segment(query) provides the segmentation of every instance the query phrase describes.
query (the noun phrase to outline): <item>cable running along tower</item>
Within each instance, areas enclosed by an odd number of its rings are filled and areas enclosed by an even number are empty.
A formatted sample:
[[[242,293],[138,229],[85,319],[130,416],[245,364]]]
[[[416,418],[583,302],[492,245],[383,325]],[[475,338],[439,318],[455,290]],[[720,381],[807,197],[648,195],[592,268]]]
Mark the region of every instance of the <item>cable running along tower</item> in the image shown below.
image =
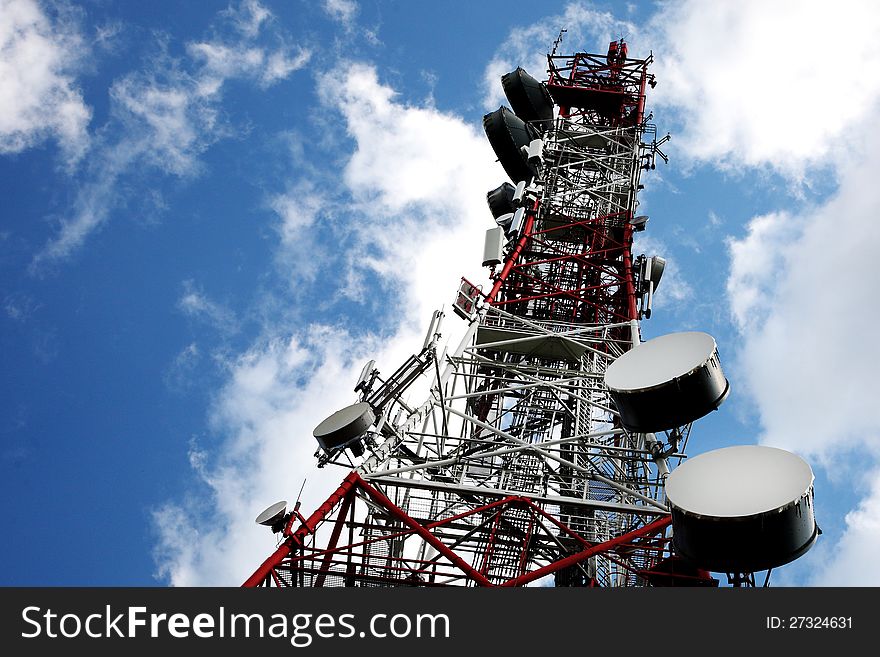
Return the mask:
[[[644,230],[648,218],[637,213],[641,172],[666,159],[645,106],[647,89],[655,84],[648,59],[629,58],[624,41],[612,42],[606,54],[548,55],[548,79],[541,84],[519,67],[501,78],[510,105],[484,116],[485,132],[510,180],[486,194],[494,226],[487,231],[483,263],[491,272],[484,290],[463,278],[452,308],[468,328],[457,349],[443,350],[439,343],[442,312],[434,312],[422,350],[384,379],[371,360],[356,383],[357,402],[331,415],[316,428],[318,465],[339,464],[353,468],[320,508],[307,516],[279,502],[256,519],[282,534],[280,545],[246,582],[246,586],[522,586],[537,582],[558,586],[718,585],[708,570],[728,571],[735,582],[748,582],[750,572],[792,559],[811,545],[816,533],[812,513],[812,472],[793,482],[795,500],[775,510],[781,519],[796,502],[801,531],[772,558],[759,563],[749,557],[767,537],[746,533],[692,503],[694,486],[705,486],[702,470],[679,484],[679,499],[667,500],[666,483],[683,457],[693,422],[718,407],[729,393],[713,338],[705,333],[677,333],[641,343],[640,320],[651,316],[652,299],[666,263],[661,256],[632,255],[633,233]],[[402,395],[425,376],[433,381],[425,402],[414,408]]]

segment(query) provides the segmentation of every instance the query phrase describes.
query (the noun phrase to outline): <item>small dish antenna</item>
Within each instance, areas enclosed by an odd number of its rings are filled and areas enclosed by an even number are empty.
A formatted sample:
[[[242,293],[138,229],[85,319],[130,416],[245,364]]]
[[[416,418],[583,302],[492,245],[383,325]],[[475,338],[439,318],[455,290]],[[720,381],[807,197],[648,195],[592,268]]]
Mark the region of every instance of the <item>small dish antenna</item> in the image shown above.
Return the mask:
[[[282,500],[269,506],[256,517],[255,521],[257,524],[270,527],[273,533],[278,533],[283,530],[291,514],[287,514],[287,500]]]
[[[650,217],[646,215],[641,215],[633,218],[628,222],[633,226],[635,232],[640,232],[646,230],[646,225]]]
[[[330,453],[340,448],[349,448],[355,456],[361,456],[364,452],[363,444],[361,439],[372,424],[376,421],[376,417],[370,405],[365,402],[360,402],[341,409],[324,420],[314,429],[313,434],[324,451]]]

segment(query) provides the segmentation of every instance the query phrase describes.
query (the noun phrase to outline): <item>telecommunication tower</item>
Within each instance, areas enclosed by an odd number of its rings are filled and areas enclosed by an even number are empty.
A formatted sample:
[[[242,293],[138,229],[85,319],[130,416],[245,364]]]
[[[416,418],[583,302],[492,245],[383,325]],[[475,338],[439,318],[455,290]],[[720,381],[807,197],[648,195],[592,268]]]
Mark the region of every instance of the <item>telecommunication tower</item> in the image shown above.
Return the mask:
[[[666,264],[662,257],[632,256],[633,233],[646,229],[647,217],[637,214],[641,172],[666,159],[645,106],[652,58],[629,58],[624,40],[612,42],[606,54],[548,54],[548,79],[542,84],[520,68],[501,78],[509,104],[483,117],[486,134],[510,180],[486,194],[494,225],[486,233],[483,264],[491,270],[486,290],[462,278],[452,309],[468,325],[463,340],[450,352],[439,347],[441,312],[434,312],[422,350],[384,378],[371,360],[355,384],[358,401],[326,418],[314,431],[319,466],[336,463],[353,469],[311,516],[275,503],[256,519],[282,535],[280,545],[244,584],[248,586],[328,587],[451,586],[715,586],[711,572],[727,572],[733,584],[752,583],[751,573],[790,561],[811,546],[818,531],[812,513],[812,471],[793,454],[772,461],[789,476],[772,491],[757,491],[751,504],[720,508],[738,481],[722,481],[733,459],[737,470],[766,466],[768,447],[698,458],[680,467],[693,423],[719,406],[729,393],[714,339],[705,333],[677,333],[641,342],[640,321],[651,316],[653,296]],[[403,394],[426,375],[433,384],[420,406],[406,404]],[[771,556],[764,547],[768,540],[777,547]]]

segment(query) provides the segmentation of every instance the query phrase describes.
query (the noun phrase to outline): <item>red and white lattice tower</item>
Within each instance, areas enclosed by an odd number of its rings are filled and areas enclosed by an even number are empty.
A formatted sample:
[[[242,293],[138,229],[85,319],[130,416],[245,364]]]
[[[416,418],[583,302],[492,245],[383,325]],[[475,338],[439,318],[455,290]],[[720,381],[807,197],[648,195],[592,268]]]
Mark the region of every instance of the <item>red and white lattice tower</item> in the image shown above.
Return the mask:
[[[655,82],[647,70],[652,59],[629,59],[624,42],[613,42],[607,54],[549,55],[549,79],[540,85],[519,68],[502,79],[515,113],[505,108],[484,117],[486,132],[513,182],[489,193],[490,207],[498,225],[487,234],[486,261],[492,280],[485,293],[464,280],[453,308],[469,324],[464,339],[453,352],[438,350],[440,313],[435,314],[423,348],[386,379],[369,363],[356,387],[360,401],[330,417],[314,431],[322,447],[318,463],[357,464],[321,507],[308,516],[276,507],[257,519],[283,533],[281,545],[247,580],[247,586],[521,586],[536,582],[559,586],[713,585],[718,581],[674,555],[664,484],[668,460],[681,456],[691,424],[656,433],[638,433],[624,427],[603,377],[610,363],[640,343],[639,319],[650,316],[650,302],[664,261],[631,254],[633,235],[647,220],[636,215],[641,170],[652,168],[661,144],[645,112],[646,89]],[[434,381],[425,403],[414,408],[403,401],[402,394],[426,374]]]

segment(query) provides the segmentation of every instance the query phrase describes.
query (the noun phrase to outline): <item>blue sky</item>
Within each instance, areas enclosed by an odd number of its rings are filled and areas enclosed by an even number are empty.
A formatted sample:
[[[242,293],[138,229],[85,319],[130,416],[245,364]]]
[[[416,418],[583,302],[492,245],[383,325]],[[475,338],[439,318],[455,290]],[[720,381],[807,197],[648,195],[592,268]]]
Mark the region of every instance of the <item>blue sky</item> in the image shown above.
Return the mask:
[[[431,310],[450,303],[459,276],[486,283],[479,265],[483,232],[492,224],[483,195],[505,179],[482,133],[481,116],[503,102],[498,76],[522,63],[537,78],[559,28],[567,27],[563,50],[603,51],[610,39],[627,36],[633,56],[655,55],[658,84],[648,101],[661,135],[671,131],[670,163],[645,176],[640,210],[652,217],[635,250],[665,256],[670,263],[644,336],[697,328],[715,335],[733,392],[720,411],[696,424],[688,454],[733,444],[762,442],[799,452],[815,470],[817,515],[824,534],[810,554],[774,574],[776,585],[880,585],[880,422],[875,411],[879,308],[876,297],[880,194],[874,164],[880,143],[871,123],[880,102],[880,11],[871,2],[771,2],[559,3],[248,0],[210,3],[0,0],[0,413],[0,476],[6,526],[4,585],[179,585],[240,583],[274,548],[268,532],[252,523],[257,512],[278,498],[294,499],[305,479],[304,507],[319,505],[345,472],[314,469],[312,429],[323,417],[355,399],[351,388],[367,357],[388,370],[419,348]],[[445,324],[452,339],[461,328],[451,313]]]

